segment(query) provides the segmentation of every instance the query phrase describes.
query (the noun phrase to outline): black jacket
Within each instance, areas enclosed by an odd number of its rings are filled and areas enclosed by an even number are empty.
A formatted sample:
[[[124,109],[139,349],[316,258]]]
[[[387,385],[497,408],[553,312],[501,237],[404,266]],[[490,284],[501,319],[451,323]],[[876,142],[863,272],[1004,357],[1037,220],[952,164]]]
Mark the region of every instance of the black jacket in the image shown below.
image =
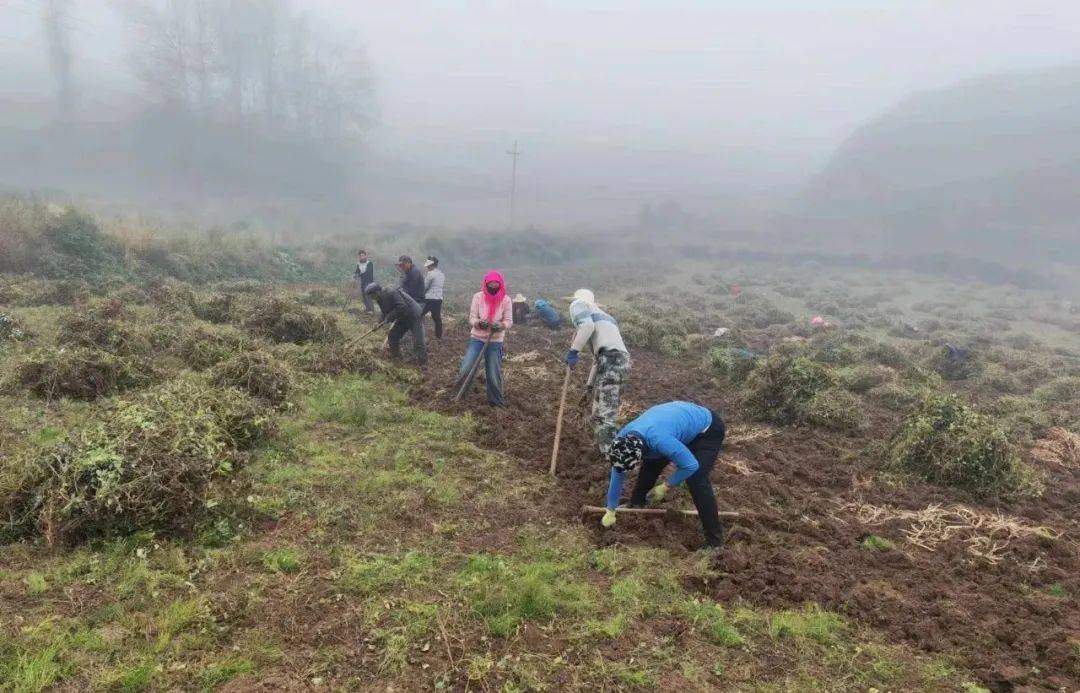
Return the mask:
[[[401,320],[419,319],[423,308],[401,288],[394,289],[382,291],[376,299],[382,315],[382,322],[389,323]]]
[[[366,270],[361,271],[359,262],[358,262],[353,276],[360,281],[361,287],[365,287],[374,281],[374,261],[368,260]]]
[[[419,268],[414,265],[410,270],[403,275],[400,286],[409,296],[419,303],[423,304],[425,293],[425,285],[424,278]]]

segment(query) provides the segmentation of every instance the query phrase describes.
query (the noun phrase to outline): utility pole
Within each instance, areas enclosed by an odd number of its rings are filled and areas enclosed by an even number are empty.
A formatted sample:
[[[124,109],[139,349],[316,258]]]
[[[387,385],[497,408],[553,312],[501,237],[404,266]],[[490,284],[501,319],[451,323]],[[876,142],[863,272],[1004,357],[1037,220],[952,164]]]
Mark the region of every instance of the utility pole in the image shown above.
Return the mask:
[[[513,232],[515,217],[516,178],[517,161],[521,154],[518,148],[518,143],[515,139],[513,150],[507,152],[512,158],[512,176],[510,198],[510,211],[509,230]]]

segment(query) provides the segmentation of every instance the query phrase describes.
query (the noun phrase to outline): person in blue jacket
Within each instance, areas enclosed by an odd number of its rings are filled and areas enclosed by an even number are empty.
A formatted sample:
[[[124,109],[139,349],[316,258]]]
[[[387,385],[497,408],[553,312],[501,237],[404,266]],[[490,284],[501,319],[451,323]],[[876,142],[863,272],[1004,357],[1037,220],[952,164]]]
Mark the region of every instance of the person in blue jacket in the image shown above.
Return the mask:
[[[556,329],[560,327],[562,322],[562,316],[550,303],[543,299],[537,299],[534,304],[536,313],[548,329]]]
[[[608,449],[607,457],[612,466],[605,513],[600,523],[607,529],[614,525],[626,473],[641,466],[630,502],[631,507],[640,507],[649,502],[658,502],[666,496],[669,488],[685,482],[698,512],[707,547],[721,547],[723,539],[723,529],[719,519],[717,505],[709,476],[721,450],[725,435],[725,428],[722,416],[706,407],[686,401],[673,401],[651,407],[619,431]],[[669,461],[676,467],[666,482],[659,478]]]

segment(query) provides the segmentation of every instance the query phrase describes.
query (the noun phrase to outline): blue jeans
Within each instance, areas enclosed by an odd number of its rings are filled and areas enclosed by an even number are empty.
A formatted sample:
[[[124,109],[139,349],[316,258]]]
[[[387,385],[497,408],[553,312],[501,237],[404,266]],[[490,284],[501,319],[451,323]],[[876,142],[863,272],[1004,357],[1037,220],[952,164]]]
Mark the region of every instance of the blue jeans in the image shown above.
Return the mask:
[[[485,353],[485,371],[487,398],[490,404],[498,406],[503,404],[503,394],[501,368],[505,345],[501,342],[490,342]],[[475,338],[471,338],[466,350],[459,372],[459,378],[463,378],[475,363],[484,347],[484,341]]]

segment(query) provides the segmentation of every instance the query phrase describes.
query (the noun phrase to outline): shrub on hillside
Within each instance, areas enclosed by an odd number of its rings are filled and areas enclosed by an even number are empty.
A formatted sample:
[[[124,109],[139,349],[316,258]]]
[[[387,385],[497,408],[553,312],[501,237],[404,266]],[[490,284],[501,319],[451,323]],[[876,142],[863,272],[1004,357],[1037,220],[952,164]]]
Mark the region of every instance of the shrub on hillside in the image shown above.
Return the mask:
[[[128,389],[146,384],[152,380],[153,372],[145,363],[133,358],[125,358],[94,348],[75,347],[71,348],[43,348],[30,354],[17,366],[15,377],[18,383],[38,396],[49,399],[64,397],[87,400],[110,396]]]
[[[245,460],[244,452],[270,431],[271,422],[253,399],[235,389],[215,389],[196,379],[178,379],[117,404],[103,413],[98,421],[69,433],[66,439],[47,450],[35,452],[0,470],[0,533],[12,538],[39,531],[50,543],[130,531],[187,529],[195,525],[206,512],[211,483],[234,472]]]
[[[918,408],[907,416],[889,441],[888,460],[892,467],[914,474],[931,482],[964,489],[981,496],[1029,490],[1033,488],[1030,472],[1022,463],[1003,430],[992,419],[976,412],[954,394],[932,394],[923,399]]]
[[[240,323],[247,329],[258,335],[276,342],[286,342],[300,344],[311,342],[325,342],[339,339],[341,334],[336,322],[333,318],[312,311],[294,301],[277,298],[268,298],[254,301],[245,308]]]
[[[1049,404],[1059,404],[1076,403],[1080,398],[1080,377],[1065,377],[1053,381],[1038,388],[1034,394],[1039,401]]]
[[[248,351],[239,353],[213,367],[212,378],[214,384],[223,387],[235,387],[272,404],[279,405],[287,399],[292,387],[292,375],[287,365],[262,351]]]
[[[753,369],[756,362],[756,357],[753,353],[746,349],[734,347],[715,347],[709,351],[707,358],[707,364],[711,373],[722,381],[731,384],[742,384]]]
[[[816,395],[832,386],[833,382],[827,370],[823,366],[804,355],[789,353],[777,353],[758,363],[750,374],[747,381],[748,396],[746,403],[752,418],[785,425],[807,421],[807,406]]]

